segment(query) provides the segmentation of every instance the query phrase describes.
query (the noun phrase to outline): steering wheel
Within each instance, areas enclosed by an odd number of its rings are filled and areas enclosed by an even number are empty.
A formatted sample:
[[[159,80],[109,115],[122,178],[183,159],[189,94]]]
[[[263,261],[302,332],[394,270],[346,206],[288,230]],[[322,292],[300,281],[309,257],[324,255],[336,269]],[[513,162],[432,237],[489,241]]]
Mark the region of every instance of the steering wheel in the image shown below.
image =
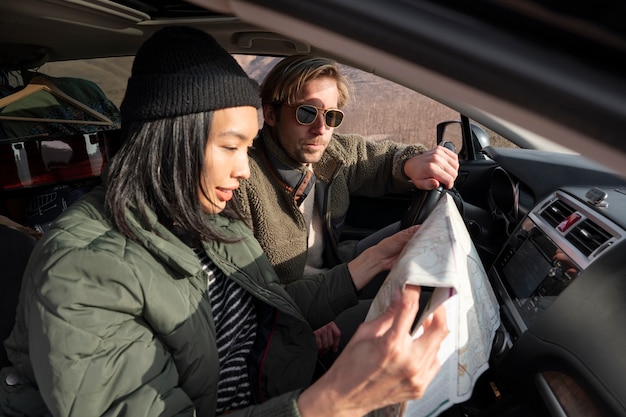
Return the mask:
[[[436,205],[445,192],[445,191],[441,185],[433,190],[417,190],[411,201],[407,210],[403,216],[400,223],[400,228],[404,229],[413,225],[423,223],[424,221],[433,210]],[[454,144],[450,142],[443,142],[441,146],[443,146],[454,152],[456,152]]]

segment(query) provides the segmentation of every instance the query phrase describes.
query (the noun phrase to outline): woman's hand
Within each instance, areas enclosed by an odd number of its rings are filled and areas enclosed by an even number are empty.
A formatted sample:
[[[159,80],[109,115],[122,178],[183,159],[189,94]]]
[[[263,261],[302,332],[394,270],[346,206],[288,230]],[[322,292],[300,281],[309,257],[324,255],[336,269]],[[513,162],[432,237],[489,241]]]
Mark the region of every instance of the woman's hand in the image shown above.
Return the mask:
[[[441,343],[448,334],[446,323],[445,308],[441,306],[425,321],[423,334],[414,340],[410,334],[411,327],[418,311],[420,291],[418,286],[407,285],[403,293],[398,290],[394,301],[388,310],[378,318],[362,324],[331,368],[318,380],[301,394],[297,401],[302,417],[322,416],[349,417],[362,416],[371,411],[385,406],[419,398],[423,395],[427,387],[441,367],[436,356]]]

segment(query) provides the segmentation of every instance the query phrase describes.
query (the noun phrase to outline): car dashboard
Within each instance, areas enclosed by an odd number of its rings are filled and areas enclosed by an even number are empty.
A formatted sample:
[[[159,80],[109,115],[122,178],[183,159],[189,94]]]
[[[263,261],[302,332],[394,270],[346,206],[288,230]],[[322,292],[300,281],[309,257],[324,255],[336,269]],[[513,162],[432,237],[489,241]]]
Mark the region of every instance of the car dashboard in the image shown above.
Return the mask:
[[[495,341],[491,360],[494,371],[506,384],[535,387],[551,415],[623,415],[626,411],[626,387],[623,377],[626,372],[626,361],[620,347],[626,346],[626,331],[621,319],[626,316],[626,265],[624,258],[626,243],[626,189],[613,186],[603,187],[574,186],[561,188],[545,197],[530,210],[516,227],[488,271],[488,276],[500,304],[502,324]]]

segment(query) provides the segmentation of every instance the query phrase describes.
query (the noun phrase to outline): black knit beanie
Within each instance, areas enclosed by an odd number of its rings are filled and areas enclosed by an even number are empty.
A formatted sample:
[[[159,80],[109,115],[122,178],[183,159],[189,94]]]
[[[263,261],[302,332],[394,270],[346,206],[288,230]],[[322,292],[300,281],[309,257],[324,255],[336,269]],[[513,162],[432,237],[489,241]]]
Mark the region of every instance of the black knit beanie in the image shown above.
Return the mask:
[[[180,26],[171,26],[158,30],[141,46],[136,55],[124,99],[120,108],[122,122],[151,120],[240,106],[253,106],[259,109],[260,101],[257,82],[250,79],[234,58],[216,42],[213,37],[198,29]]]

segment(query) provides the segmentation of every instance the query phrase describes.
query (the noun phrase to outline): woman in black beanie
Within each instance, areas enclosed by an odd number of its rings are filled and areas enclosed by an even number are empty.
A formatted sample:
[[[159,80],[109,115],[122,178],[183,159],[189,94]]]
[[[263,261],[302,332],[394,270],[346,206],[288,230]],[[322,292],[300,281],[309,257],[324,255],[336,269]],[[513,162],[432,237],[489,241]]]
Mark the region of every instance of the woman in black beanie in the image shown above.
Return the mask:
[[[358,258],[317,277],[281,286],[266,256],[238,214],[232,193],[249,174],[247,152],[258,129],[257,112],[259,101],[256,86],[233,59],[212,37],[195,29],[172,26],[156,33],[138,51],[121,109],[123,146],[109,165],[103,184],[65,211],[37,245],[26,269],[15,327],[5,346],[13,366],[1,371],[0,410],[5,414],[71,416],[216,416],[361,416],[383,406],[420,397],[439,367],[435,354],[446,333],[444,311],[437,311],[425,326],[424,334],[415,340],[408,334],[418,309],[419,288],[407,287],[383,316],[362,325],[330,370],[311,385],[317,350],[312,329],[332,320],[337,313],[357,302],[356,292],[382,269],[389,269],[415,229],[400,232],[369,249]]]

